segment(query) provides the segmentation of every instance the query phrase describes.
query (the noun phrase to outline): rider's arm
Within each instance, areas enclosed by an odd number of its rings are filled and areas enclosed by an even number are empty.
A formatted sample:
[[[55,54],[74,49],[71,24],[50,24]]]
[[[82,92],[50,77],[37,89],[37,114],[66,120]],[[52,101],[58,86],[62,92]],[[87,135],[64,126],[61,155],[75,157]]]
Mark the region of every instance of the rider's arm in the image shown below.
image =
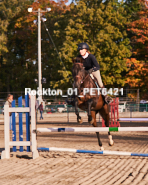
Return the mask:
[[[97,61],[94,55],[91,55],[91,60],[93,64],[93,67],[95,71],[98,70],[100,70],[100,66]]]

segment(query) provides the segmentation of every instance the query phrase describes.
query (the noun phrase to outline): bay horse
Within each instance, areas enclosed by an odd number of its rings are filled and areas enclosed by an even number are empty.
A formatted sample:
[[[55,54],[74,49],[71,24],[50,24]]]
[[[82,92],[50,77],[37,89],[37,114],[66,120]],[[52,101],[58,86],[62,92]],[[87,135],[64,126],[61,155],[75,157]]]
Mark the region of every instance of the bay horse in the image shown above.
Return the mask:
[[[92,80],[93,76],[86,71],[83,66],[83,58],[78,57],[74,59],[73,60],[72,74],[74,79],[73,88],[77,88],[77,94],[74,95],[74,99],[75,113],[77,116],[77,121],[78,123],[82,123],[82,119],[79,114],[78,109],[79,108],[85,111],[87,111],[88,115],[88,122],[94,126],[95,127],[97,127],[96,116],[97,113],[99,113],[105,121],[105,126],[108,127],[109,127],[109,105],[105,103],[104,96],[98,93],[97,89],[97,87],[93,79]],[[102,143],[100,139],[99,132],[96,132],[97,137],[98,139],[98,143],[100,147],[101,150],[104,150]],[[109,144],[111,147],[114,143],[113,139],[112,141],[112,136],[109,131],[108,134],[109,140]],[[86,93],[83,92],[89,89],[91,89],[95,88],[93,94],[90,94],[90,92]]]

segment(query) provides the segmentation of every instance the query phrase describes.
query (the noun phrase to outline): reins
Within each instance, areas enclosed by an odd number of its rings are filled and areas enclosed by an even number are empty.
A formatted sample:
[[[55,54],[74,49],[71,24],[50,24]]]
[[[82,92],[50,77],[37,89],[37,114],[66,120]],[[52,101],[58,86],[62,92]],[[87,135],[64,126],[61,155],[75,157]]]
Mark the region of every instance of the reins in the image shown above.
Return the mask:
[[[81,84],[84,83],[85,80],[89,74],[87,74],[84,79],[82,82],[81,80]],[[74,79],[78,77],[78,78],[82,79],[83,78],[79,75],[76,75],[74,78]]]

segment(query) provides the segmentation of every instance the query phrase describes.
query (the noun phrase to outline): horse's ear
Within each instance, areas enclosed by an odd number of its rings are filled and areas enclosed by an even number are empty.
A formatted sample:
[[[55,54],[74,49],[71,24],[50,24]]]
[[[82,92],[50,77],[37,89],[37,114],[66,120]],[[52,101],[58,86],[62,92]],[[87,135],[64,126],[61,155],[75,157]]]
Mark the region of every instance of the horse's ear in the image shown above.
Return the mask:
[[[73,65],[76,61],[73,57],[72,59]]]

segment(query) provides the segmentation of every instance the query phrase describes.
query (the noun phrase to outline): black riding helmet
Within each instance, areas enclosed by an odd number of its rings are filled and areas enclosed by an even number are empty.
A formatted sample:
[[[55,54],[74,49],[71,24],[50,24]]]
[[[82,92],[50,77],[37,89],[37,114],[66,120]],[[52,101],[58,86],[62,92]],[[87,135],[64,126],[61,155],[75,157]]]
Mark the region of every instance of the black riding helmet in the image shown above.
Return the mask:
[[[78,46],[78,51],[84,49],[90,50],[89,49],[89,48],[88,44],[84,43],[80,43]]]

